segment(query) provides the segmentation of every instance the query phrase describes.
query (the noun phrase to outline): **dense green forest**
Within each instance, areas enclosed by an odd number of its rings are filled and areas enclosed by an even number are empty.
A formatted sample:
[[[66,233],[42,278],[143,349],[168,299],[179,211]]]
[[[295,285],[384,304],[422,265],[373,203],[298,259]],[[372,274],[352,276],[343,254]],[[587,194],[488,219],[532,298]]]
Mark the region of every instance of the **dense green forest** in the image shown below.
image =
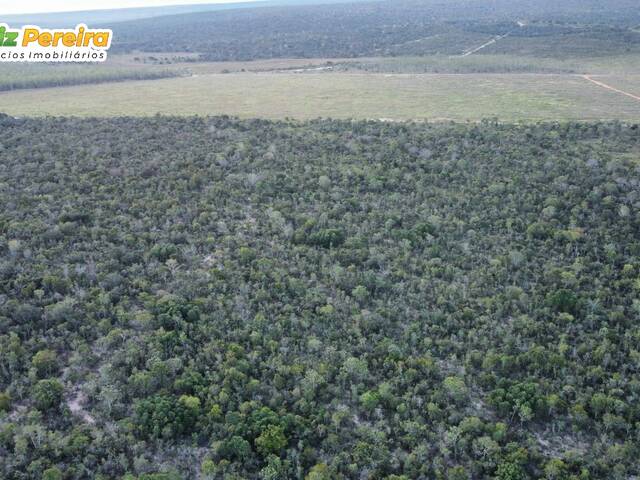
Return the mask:
[[[635,0],[575,0],[551,1],[496,0],[489,2],[470,0],[387,0],[326,5],[250,8],[168,16],[114,24],[114,51],[156,51],[199,52],[203,60],[245,60],[269,58],[288,58],[387,56],[444,54],[459,55],[497,36],[509,34],[506,38],[489,48],[483,49],[482,53],[505,53],[557,58],[598,55],[602,56],[640,51],[640,34],[633,29],[640,23],[640,10]]]
[[[475,124],[424,124],[319,120],[306,123],[214,118],[17,119],[0,117],[0,359],[0,477],[4,479],[387,479],[627,479],[639,475],[640,441],[640,139],[638,126],[615,123],[504,125],[491,121]]]

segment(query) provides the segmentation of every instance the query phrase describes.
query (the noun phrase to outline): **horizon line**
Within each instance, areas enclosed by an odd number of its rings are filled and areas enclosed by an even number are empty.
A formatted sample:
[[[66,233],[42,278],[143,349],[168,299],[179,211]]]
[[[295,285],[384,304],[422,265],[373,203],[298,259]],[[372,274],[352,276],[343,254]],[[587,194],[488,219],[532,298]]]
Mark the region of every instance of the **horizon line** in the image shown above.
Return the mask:
[[[72,13],[93,12],[119,10],[150,9],[155,8],[168,7],[193,6],[220,5],[240,3],[262,3],[270,0],[208,0],[200,2],[192,0],[182,2],[178,0],[177,2],[165,3],[159,3],[155,5],[114,6],[110,8],[100,7],[93,8],[53,10],[39,11],[25,11],[10,13],[3,13],[0,9],[0,15],[7,17],[12,16],[35,15],[68,14]]]

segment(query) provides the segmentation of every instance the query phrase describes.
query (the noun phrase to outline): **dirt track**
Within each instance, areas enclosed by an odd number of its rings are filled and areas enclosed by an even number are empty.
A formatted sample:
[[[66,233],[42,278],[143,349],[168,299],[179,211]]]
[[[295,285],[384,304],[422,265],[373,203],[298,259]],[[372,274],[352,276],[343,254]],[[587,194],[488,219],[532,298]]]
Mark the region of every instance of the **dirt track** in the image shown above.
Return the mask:
[[[510,35],[512,32],[510,31],[503,35],[495,37],[489,41],[482,45],[478,47],[468,51],[459,56],[462,57],[466,57],[471,55],[489,46],[494,44]]]
[[[582,78],[602,88],[624,95],[634,99],[640,102],[640,96],[635,95],[631,93],[621,90],[607,84],[594,79],[589,75],[582,75]]]

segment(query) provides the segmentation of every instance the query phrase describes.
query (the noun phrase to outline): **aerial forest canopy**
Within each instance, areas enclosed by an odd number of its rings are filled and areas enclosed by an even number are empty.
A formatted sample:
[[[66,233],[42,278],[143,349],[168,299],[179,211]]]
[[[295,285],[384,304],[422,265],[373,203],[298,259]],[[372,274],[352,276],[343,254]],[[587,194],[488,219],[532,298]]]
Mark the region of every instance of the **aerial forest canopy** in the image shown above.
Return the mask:
[[[595,55],[600,57],[640,52],[640,36],[635,29],[640,23],[640,11],[636,0],[535,0],[385,0],[325,5],[294,5],[283,7],[264,7],[173,15],[112,24],[114,35],[113,52],[198,52],[200,60],[215,61],[277,58],[348,57],[422,55],[460,55],[475,44],[479,45],[497,36],[507,36],[479,53],[530,55],[565,59]]]
[[[418,479],[625,479],[640,475],[640,183],[638,126],[615,123],[504,125],[489,121],[476,124],[423,124],[318,120],[306,123],[216,118],[17,119],[0,117],[0,345],[0,477],[7,480],[94,478],[111,479]]]

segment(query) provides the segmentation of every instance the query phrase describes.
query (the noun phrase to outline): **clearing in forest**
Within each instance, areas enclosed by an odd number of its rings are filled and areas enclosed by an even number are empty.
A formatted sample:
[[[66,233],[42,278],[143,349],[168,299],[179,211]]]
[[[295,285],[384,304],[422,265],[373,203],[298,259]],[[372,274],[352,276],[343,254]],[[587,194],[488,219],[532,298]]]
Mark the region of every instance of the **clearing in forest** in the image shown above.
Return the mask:
[[[446,119],[472,121],[494,116],[506,121],[571,120],[589,120],[616,119],[624,121],[640,121],[640,103],[604,88],[586,88],[585,79],[578,75],[534,74],[424,74],[233,73],[229,74],[211,74],[155,80],[15,91],[0,93],[0,111],[17,116],[73,115],[80,116],[152,115],[157,113],[176,115],[232,115],[244,118],[254,117],[278,119],[285,118],[305,119],[321,117],[366,119],[423,120],[430,121]],[[625,91],[633,92],[639,84],[639,75],[620,75],[608,81],[614,85],[625,84]]]

